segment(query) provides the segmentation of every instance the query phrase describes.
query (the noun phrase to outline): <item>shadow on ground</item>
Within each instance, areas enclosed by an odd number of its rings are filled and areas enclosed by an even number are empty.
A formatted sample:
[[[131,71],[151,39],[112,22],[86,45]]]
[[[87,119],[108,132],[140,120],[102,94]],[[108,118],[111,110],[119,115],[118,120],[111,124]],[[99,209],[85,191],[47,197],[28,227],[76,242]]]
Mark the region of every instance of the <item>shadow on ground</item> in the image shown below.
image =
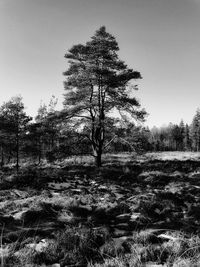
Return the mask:
[[[102,254],[105,259],[109,255],[116,257],[120,254],[129,255],[136,244],[140,244],[144,248],[148,245],[161,247],[167,242],[171,242],[178,234],[182,233],[182,239],[189,239],[192,235],[199,236],[200,232],[200,162],[196,160],[175,161],[149,160],[138,161],[134,160],[121,164],[115,157],[110,163],[104,163],[103,167],[97,170],[94,166],[82,166],[78,165],[64,166],[60,165],[36,167],[32,166],[22,169],[18,175],[14,174],[12,169],[6,169],[1,172],[0,209],[0,226],[3,246],[12,254],[15,264],[10,266],[16,266],[16,259],[20,259],[18,266],[22,266],[22,257],[24,262],[26,253],[30,252],[31,246],[34,257],[35,264],[52,264],[59,261],[60,267],[70,263],[76,266],[76,260],[84,266],[88,266],[88,262],[102,262]],[[163,264],[168,259],[171,252],[161,256],[154,248],[152,254],[144,256],[142,250],[139,252],[141,263],[151,261]],[[48,249],[44,246],[45,249],[37,250],[36,245],[40,244],[42,240],[48,241],[48,248],[57,253],[50,258],[46,257]],[[86,252],[86,248],[82,243],[85,237],[88,247],[89,241],[93,242],[89,257]],[[66,240],[75,244],[71,248],[67,248]],[[189,247],[185,245],[186,252]],[[66,238],[65,243],[62,236]],[[80,253],[84,254],[82,259]]]

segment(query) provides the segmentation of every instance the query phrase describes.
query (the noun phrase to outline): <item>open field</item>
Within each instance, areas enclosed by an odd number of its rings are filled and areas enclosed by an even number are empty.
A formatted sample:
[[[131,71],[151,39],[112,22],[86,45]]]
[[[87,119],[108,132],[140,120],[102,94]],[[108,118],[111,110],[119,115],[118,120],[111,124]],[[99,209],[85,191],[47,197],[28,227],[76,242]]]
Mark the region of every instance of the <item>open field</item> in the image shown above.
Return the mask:
[[[130,154],[130,153],[108,154],[104,154],[102,158],[103,163],[104,165],[109,164],[119,163],[120,165],[123,164],[127,164],[144,161],[156,160],[160,160],[164,161],[167,160],[171,161],[176,160],[184,161],[189,160],[193,160],[197,161],[200,160],[200,152],[179,152],[176,151],[172,152],[153,152],[139,155],[135,153]],[[74,156],[67,158],[61,163],[62,162],[57,162],[59,166],[60,164],[67,165],[73,165],[80,164],[88,166],[86,165],[92,165],[94,160],[93,156]]]
[[[55,266],[86,266],[90,267],[139,266],[151,266],[194,267],[200,266],[200,153],[180,152],[165,152],[163,153],[150,153],[143,155],[122,154],[118,155],[103,155],[103,167],[97,169],[93,166],[91,157],[73,157],[51,165],[44,163],[40,166],[23,166],[17,176],[12,168],[6,167],[0,172],[0,196],[1,266]]]

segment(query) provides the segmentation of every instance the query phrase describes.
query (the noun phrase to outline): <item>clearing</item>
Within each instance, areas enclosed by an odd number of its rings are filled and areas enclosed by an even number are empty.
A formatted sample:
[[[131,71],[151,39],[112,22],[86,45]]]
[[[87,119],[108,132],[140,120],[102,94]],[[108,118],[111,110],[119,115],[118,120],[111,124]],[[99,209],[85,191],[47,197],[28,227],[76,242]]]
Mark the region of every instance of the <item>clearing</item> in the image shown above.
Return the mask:
[[[1,266],[58,266],[86,266],[91,267],[138,266],[181,266],[194,267],[200,266],[200,153],[180,152],[164,152],[160,153],[149,153],[139,156],[130,154],[110,155],[103,155],[103,167],[96,169],[92,164],[92,158],[88,156],[82,157],[73,157],[54,164],[32,165],[22,167],[18,176],[11,167],[6,167],[0,172],[1,182],[0,198],[1,256]]]

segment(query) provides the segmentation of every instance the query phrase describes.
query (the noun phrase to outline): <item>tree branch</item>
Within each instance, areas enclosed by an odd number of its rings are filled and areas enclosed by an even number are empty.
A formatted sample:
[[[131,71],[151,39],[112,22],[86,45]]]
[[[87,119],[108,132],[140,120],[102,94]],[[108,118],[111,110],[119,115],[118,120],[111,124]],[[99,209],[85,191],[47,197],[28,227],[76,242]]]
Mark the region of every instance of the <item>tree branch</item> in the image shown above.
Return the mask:
[[[114,140],[117,136],[116,134],[104,147],[105,150]]]

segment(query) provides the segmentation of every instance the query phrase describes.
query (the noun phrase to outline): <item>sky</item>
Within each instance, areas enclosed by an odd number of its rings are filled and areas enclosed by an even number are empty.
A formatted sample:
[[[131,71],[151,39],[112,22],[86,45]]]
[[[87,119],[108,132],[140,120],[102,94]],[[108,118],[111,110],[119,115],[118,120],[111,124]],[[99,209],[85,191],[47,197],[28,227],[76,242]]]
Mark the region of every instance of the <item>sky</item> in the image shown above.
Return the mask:
[[[100,26],[105,25],[108,32],[115,36],[120,48],[119,57],[126,62],[129,67],[141,72],[143,78],[139,83],[139,90],[134,94],[140,99],[141,105],[149,114],[145,124],[151,127],[171,123],[179,123],[182,118],[186,123],[190,123],[200,103],[200,0],[0,0],[0,30],[1,34],[0,49],[0,105],[12,97],[20,94],[23,98],[27,113],[34,117],[36,114],[41,102],[48,104],[52,95],[58,97],[58,108],[62,108],[64,90],[63,83],[65,78],[62,73],[67,69],[67,61],[64,57],[65,52],[75,44],[88,42]]]

